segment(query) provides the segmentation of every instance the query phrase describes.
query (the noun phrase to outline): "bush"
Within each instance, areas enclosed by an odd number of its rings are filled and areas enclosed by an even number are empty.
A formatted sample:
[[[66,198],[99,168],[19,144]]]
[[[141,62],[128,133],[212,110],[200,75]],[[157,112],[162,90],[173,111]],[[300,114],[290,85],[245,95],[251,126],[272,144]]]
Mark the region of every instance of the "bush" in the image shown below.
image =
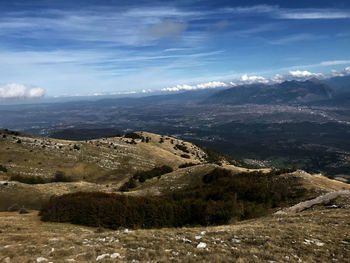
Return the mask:
[[[67,222],[95,227],[99,226],[107,228],[118,229],[119,227],[140,228],[177,227],[188,225],[212,225],[225,224],[234,220],[240,220],[252,218],[264,215],[273,207],[280,205],[291,199],[302,197],[306,192],[300,185],[299,179],[281,177],[271,173],[266,174],[259,172],[233,174],[230,170],[218,168],[203,177],[202,182],[198,185],[163,196],[149,197],[141,197],[102,193],[87,193],[81,192],[52,197],[42,208],[40,212],[42,220],[46,221]]]
[[[129,179],[129,180],[120,187],[119,191],[124,192],[126,192],[130,190],[128,189],[132,189],[137,187],[136,181],[132,178]]]
[[[39,176],[26,176],[16,175],[12,175],[10,178],[11,181],[16,181],[27,184],[43,184],[49,182],[43,178]]]
[[[8,171],[7,168],[5,166],[0,165],[0,172],[8,173],[6,172]]]
[[[19,210],[19,214],[27,214],[30,212],[28,210],[23,207]]]
[[[126,138],[137,139],[141,139],[144,137],[136,133],[132,132],[129,133],[127,133],[123,136]]]
[[[175,147],[180,150],[186,153],[190,153],[189,152],[186,145],[176,144],[176,146]]]
[[[20,206],[16,203],[14,204],[9,207],[8,207],[7,211],[10,212],[16,212],[20,210]]]
[[[39,176],[30,176],[12,175],[10,178],[11,181],[16,181],[27,184],[44,184],[54,182],[71,182],[73,181],[72,178],[71,178],[67,176],[61,171],[57,171],[52,179],[44,178],[43,178]]]
[[[79,152],[80,148],[79,146],[75,144],[73,147],[73,149],[78,150]]]
[[[183,158],[190,159],[190,156],[187,154],[181,154],[180,156]]]
[[[189,162],[191,163],[186,163],[179,165],[179,168],[184,168],[194,166],[197,164],[193,163]]]
[[[172,172],[173,170],[170,166],[164,165],[160,167],[156,167],[148,171],[143,171],[135,173],[133,177],[132,178],[139,181],[140,183],[144,182],[148,179],[153,179],[151,178],[157,177],[159,178],[164,174]]]
[[[67,176],[64,172],[60,171],[56,171],[56,174],[55,172],[53,179],[52,177],[51,182],[73,182],[74,180],[70,177]]]

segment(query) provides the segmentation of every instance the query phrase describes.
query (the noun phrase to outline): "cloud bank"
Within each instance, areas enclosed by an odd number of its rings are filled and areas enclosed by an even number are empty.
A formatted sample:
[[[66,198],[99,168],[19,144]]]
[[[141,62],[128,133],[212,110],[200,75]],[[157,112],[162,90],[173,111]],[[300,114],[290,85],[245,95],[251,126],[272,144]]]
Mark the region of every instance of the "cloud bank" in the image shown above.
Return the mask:
[[[252,75],[244,74],[238,79],[228,82],[215,81],[193,85],[184,84],[175,86],[170,88],[165,88],[161,91],[168,91],[173,92],[189,90],[194,90],[211,88],[226,87],[233,87],[242,85],[261,84],[273,84],[294,80],[303,81],[315,78],[318,79],[324,79],[333,77],[338,76],[345,76],[350,75],[350,67],[346,67],[343,71],[337,71],[333,70],[330,74],[315,73],[308,71],[304,70],[300,70],[290,71],[284,75],[277,74],[269,78],[261,76]]]
[[[45,94],[45,90],[39,87],[32,87],[26,86],[22,84],[12,83],[8,84],[0,85],[0,99],[5,99],[26,98],[40,98],[44,96]]]
[[[169,92],[188,90],[186,91],[193,90],[204,89],[213,88],[224,87],[228,87],[229,85],[223,82],[213,81],[211,82],[203,83],[195,85],[189,85],[185,84],[181,85],[176,85],[175,87],[169,88],[163,88],[162,91],[171,91]]]

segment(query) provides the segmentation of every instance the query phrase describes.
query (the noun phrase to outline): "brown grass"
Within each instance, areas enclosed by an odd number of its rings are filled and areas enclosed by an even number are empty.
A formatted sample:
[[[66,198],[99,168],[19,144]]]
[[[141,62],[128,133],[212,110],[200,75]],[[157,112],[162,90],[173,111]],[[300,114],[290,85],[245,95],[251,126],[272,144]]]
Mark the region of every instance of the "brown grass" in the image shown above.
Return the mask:
[[[38,257],[44,257],[53,262],[65,262],[69,259],[74,259],[78,262],[95,262],[97,256],[106,253],[119,253],[122,257],[118,262],[163,262],[267,262],[271,261],[280,262],[347,262],[350,257],[350,213],[349,200],[338,200],[338,204],[343,208],[333,209],[322,207],[315,207],[310,210],[294,215],[282,216],[271,216],[227,226],[145,230],[137,230],[126,233],[124,230],[107,232],[96,234],[95,229],[67,224],[51,223],[44,223],[39,220],[36,212],[24,215],[16,213],[0,213],[0,263],[5,257],[10,257],[12,262],[33,262]],[[195,248],[199,242],[207,243],[207,249]],[[108,258],[98,262],[117,262]],[[196,236],[202,237],[196,240]]]

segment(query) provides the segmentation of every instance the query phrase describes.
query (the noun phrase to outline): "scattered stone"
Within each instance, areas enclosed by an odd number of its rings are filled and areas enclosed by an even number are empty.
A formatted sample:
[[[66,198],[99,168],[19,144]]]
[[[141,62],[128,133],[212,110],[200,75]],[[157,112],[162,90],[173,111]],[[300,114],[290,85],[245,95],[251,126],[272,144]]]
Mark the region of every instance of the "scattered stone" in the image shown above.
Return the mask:
[[[241,240],[236,238],[234,238],[233,237],[232,242],[237,243],[241,243]]]
[[[203,242],[200,242],[197,246],[197,248],[203,249],[206,248],[207,244]]]
[[[200,233],[201,235],[205,235],[206,233],[206,231],[201,231]]]
[[[66,259],[67,262],[75,262],[77,260],[73,259]]]
[[[195,236],[195,239],[198,240],[202,238],[201,236]]]
[[[98,261],[110,256],[110,254],[104,254],[97,256],[96,261]]]
[[[118,253],[115,253],[111,254],[110,258],[114,259],[117,258],[121,258],[120,254]]]
[[[182,239],[184,243],[192,243],[192,241],[186,238],[184,238]]]
[[[36,260],[37,263],[44,262],[48,261],[49,260],[43,257],[38,257]]]
[[[304,242],[303,243],[307,245],[313,244],[317,246],[324,246],[325,244],[316,239],[312,240],[304,239]]]
[[[5,263],[10,263],[11,262],[11,258],[10,257],[6,257],[4,260]]]

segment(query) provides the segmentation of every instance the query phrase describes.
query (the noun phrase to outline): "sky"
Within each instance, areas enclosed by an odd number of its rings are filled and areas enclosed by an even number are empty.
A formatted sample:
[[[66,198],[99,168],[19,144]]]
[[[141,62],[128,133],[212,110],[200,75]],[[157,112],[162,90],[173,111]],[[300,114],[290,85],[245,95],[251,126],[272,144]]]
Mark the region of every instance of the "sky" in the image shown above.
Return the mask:
[[[158,90],[169,91],[219,87],[238,84],[259,82],[266,83],[283,79],[350,74],[350,1],[233,1],[190,1],[162,1],[64,0],[0,0],[0,98],[25,98],[111,94],[147,93]]]

